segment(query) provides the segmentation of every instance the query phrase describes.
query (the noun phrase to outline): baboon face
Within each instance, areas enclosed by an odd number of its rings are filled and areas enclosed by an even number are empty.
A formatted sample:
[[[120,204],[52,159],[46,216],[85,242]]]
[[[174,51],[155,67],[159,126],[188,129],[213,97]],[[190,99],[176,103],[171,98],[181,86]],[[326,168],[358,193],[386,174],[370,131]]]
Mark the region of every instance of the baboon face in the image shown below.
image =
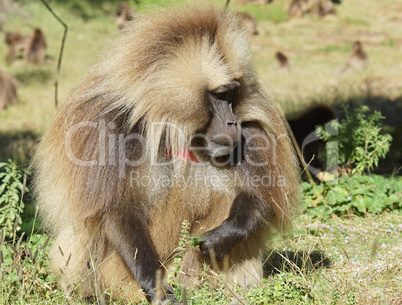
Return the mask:
[[[215,72],[211,78],[211,74],[205,75],[204,84],[199,87],[195,87],[181,91],[182,99],[173,104],[171,101],[167,101],[165,111],[174,113],[173,117],[178,117],[177,123],[186,124],[188,146],[197,151],[210,157],[220,157],[229,155],[237,147],[241,134],[241,125],[235,111],[235,106],[241,103],[240,93],[241,89],[241,83],[229,72],[231,69],[230,65],[222,63],[212,63],[207,60],[203,63],[200,63],[200,67],[193,67],[194,72],[199,71],[202,73],[202,66],[206,65],[210,66],[215,65]]]
[[[207,104],[211,113],[211,118],[206,127],[205,133],[197,134],[193,139],[193,143],[198,143],[205,148],[206,154],[212,157],[220,157],[229,155],[236,147],[240,139],[241,133],[241,126],[239,121],[233,111],[233,101],[236,96],[236,91],[240,85],[237,81],[232,81],[206,93]],[[201,135],[201,141],[196,137]]]
[[[230,155],[237,145],[241,136],[241,128],[239,110],[246,101],[251,99],[251,85],[255,84],[254,73],[250,68],[251,64],[251,58],[244,42],[248,40],[249,35],[238,19],[228,18],[227,23],[219,27],[209,19],[203,20],[205,26],[201,27],[193,21],[200,17],[194,16],[186,27],[186,31],[173,25],[169,28],[163,27],[162,37],[158,37],[159,42],[137,56],[135,52],[127,52],[125,61],[129,62],[140,63],[142,71],[146,70],[146,76],[153,75],[148,78],[153,83],[143,83],[145,93],[136,109],[145,122],[147,130],[154,130],[149,136],[156,144],[162,138],[167,138],[167,145],[174,150],[181,150],[188,147],[207,157],[220,157]],[[238,32],[232,36],[227,34],[225,27],[234,27],[233,22],[237,22]],[[130,37],[130,33],[141,29],[131,28],[123,36],[123,43],[131,43],[125,36]],[[151,65],[158,56],[161,63],[157,68]],[[150,126],[152,122],[164,122],[165,126]],[[174,43],[175,49],[169,49]],[[155,128],[160,130],[155,133]]]

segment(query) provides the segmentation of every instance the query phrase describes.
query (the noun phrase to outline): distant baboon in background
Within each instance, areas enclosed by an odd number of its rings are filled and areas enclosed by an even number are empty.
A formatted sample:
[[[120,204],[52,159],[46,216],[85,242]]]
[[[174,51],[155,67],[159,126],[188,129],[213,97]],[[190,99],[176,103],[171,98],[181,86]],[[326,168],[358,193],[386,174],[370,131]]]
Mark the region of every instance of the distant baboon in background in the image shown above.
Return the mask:
[[[46,49],[47,47],[46,42],[44,36],[42,32],[39,28],[36,28],[33,34],[30,39],[28,47],[25,51],[24,56],[25,60],[29,63],[40,64],[44,62],[46,55]]]
[[[6,58],[7,63],[13,62],[22,51],[25,62],[30,63],[39,64],[44,62],[46,55],[46,51],[47,45],[43,33],[39,28],[35,28],[32,35],[21,35],[20,33],[22,26],[19,26],[15,32],[7,32],[5,35],[5,41],[8,46]]]
[[[126,2],[121,2],[116,12],[116,22],[118,26],[119,30],[123,30],[127,25],[130,21],[134,20],[134,12]]]
[[[314,0],[314,2],[312,5],[311,9],[310,9],[312,13],[317,15],[321,17],[323,17],[329,14],[335,14],[336,11],[335,10],[333,2],[330,0]]]
[[[368,56],[366,52],[364,51],[362,43],[358,40],[357,40],[352,43],[352,53],[349,60],[346,65],[344,70],[349,69],[349,68],[358,70],[361,69],[366,68],[368,64]]]
[[[315,105],[306,110],[298,115],[286,117],[297,142],[303,154],[304,159],[307,164],[311,161],[310,165],[317,169],[322,169],[323,165],[321,161],[318,158],[319,153],[324,149],[325,144],[323,141],[316,139],[312,139],[311,142],[306,139],[310,134],[316,130],[316,126],[325,124],[334,119],[335,115],[333,109],[326,105]],[[306,144],[302,142],[306,140]]]
[[[16,81],[11,75],[0,69],[0,110],[4,109],[7,105],[12,104],[15,99],[17,95],[17,83]]]
[[[301,17],[305,15],[309,10],[308,5],[308,0],[292,0],[289,6],[288,12],[290,17]]]
[[[254,17],[250,14],[246,12],[239,12],[235,13],[242,19],[242,22],[244,25],[252,35],[257,35],[259,34],[257,24],[257,22]]]
[[[267,4],[273,2],[273,0],[231,0],[235,3],[240,4]]]
[[[14,32],[6,32],[5,35],[5,42],[8,46],[7,54],[6,55],[6,59],[7,63],[10,63],[15,60],[17,56],[21,51],[23,54],[28,47],[30,42],[31,36],[29,35],[21,35],[20,33],[21,27],[20,27]]]
[[[276,51],[275,57],[278,63],[280,68],[285,68],[290,71],[291,69],[291,68],[290,62],[287,56],[283,53],[278,51],[277,53]]]

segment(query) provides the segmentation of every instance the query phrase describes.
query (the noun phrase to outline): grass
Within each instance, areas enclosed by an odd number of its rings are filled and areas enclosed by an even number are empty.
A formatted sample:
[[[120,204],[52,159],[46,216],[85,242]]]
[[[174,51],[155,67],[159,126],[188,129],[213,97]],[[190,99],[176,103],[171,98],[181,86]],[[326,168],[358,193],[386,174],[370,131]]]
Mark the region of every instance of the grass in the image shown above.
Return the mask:
[[[326,103],[337,109],[339,105],[366,103],[382,111],[388,123],[401,133],[402,87],[402,29],[401,25],[402,3],[390,0],[364,0],[344,1],[337,8],[339,14],[321,19],[310,16],[300,19],[288,19],[286,12],[288,1],[277,0],[271,5],[264,6],[252,5],[232,7],[254,13],[259,23],[260,35],[252,37],[252,47],[257,73],[280,107],[290,114],[315,103]],[[385,212],[379,215],[368,214],[364,217],[333,217],[324,221],[305,214],[296,219],[292,230],[285,239],[277,238],[269,245],[275,252],[268,252],[267,275],[260,286],[246,290],[236,287],[230,293],[222,280],[220,289],[214,290],[207,286],[187,291],[187,304],[227,304],[235,300],[234,294],[245,304],[401,304],[402,266],[402,249],[400,242],[402,235],[402,217],[396,213]],[[0,113],[0,162],[15,157],[27,164],[38,140],[51,121],[56,111],[54,104],[54,85],[57,60],[63,29],[39,1],[22,1],[22,8],[28,13],[28,17],[11,16],[3,26],[4,30],[14,30],[20,23],[27,22],[43,29],[48,43],[48,61],[42,66],[28,66],[19,61],[7,66],[5,62],[6,47],[0,48],[0,66],[15,76],[19,82],[17,103]],[[119,1],[64,1],[50,2],[55,11],[69,26],[59,85],[59,101],[64,102],[72,88],[98,58],[110,39],[118,34],[114,19],[114,11]],[[54,276],[48,272],[48,244],[45,235],[36,234],[13,243],[5,243],[1,237],[0,276],[0,304],[63,303],[67,301]],[[340,73],[349,57],[350,43],[357,39],[362,41],[371,61],[367,70]],[[291,73],[279,69],[273,57],[276,51],[283,51],[289,56],[292,66]],[[151,4],[159,5],[165,1],[142,0],[136,10],[152,10]],[[401,151],[398,139],[394,135],[396,151]],[[319,268],[311,269],[312,262],[318,262]],[[392,164],[386,168],[388,173],[396,167]],[[313,259],[311,253],[318,253],[318,260]]]
[[[302,215],[294,222],[293,229],[284,239],[278,238],[270,244],[272,251],[267,251],[266,275],[260,286],[247,289],[236,287],[228,290],[223,279],[219,279],[221,287],[213,290],[206,284],[196,289],[186,290],[186,304],[228,304],[238,298],[244,304],[396,304],[400,304],[402,300],[400,285],[402,281],[402,247],[400,243],[402,236],[402,217],[392,213],[384,213],[380,215],[368,215],[364,217],[339,218],[334,217],[326,221],[314,220],[307,214]],[[16,241],[12,247],[9,243],[1,243],[0,250],[3,255],[3,262],[0,267],[2,278],[0,285],[0,304],[30,304],[47,302],[51,304],[68,302],[57,283],[57,279],[48,271],[49,259],[48,255],[49,243],[46,236],[37,234],[24,241]],[[311,264],[316,264],[314,270]]]

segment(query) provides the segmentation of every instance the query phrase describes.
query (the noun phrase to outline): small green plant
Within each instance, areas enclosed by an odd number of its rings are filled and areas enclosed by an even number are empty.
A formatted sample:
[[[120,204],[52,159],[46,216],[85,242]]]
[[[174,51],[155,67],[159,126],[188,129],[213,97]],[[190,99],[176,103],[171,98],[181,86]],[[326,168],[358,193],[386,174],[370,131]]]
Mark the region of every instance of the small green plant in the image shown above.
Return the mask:
[[[324,182],[316,185],[312,185],[306,182],[303,183],[303,191],[304,197],[303,202],[307,213],[312,216],[327,219],[334,215],[340,216],[344,215],[353,214],[359,216],[363,216],[367,213],[378,214],[387,211],[394,211],[399,214],[402,210],[402,195],[400,191],[402,188],[402,177],[387,178],[377,175],[356,175],[352,177],[346,175],[335,181]]]
[[[186,248],[190,247],[193,248],[202,243],[204,239],[200,236],[193,236],[189,234],[190,227],[190,223],[188,220],[184,220],[182,223],[179,244],[175,250],[173,254],[174,255],[173,260],[173,271],[168,276],[174,290],[174,295],[176,299],[181,300],[183,296],[183,291],[180,286],[178,280],[181,269],[182,262],[184,257],[186,253]]]
[[[49,300],[54,297],[61,297],[64,293],[56,290],[57,286],[57,281],[56,276],[49,272],[49,260],[47,254],[49,250],[49,236],[36,234],[30,236],[25,242],[23,234],[16,242],[0,243],[0,304],[21,304],[44,303],[43,300]]]
[[[334,120],[325,128],[321,126],[317,129],[318,136],[325,142],[339,143],[337,146],[328,146],[329,150],[326,157],[330,165],[338,165],[344,168],[353,174],[361,174],[364,172],[370,172],[373,168],[378,166],[379,160],[385,157],[390,148],[392,138],[390,134],[383,133],[381,121],[384,117],[377,110],[372,114],[368,115],[369,109],[366,105],[355,109],[351,115],[345,107],[345,114],[346,118],[340,122]]]
[[[13,237],[19,229],[18,224],[21,224],[21,220],[20,216],[23,211],[25,205],[23,201],[24,192],[25,193],[29,191],[26,185],[26,177],[30,174],[29,170],[21,167],[17,161],[8,160],[8,163],[0,162],[0,168],[4,168],[4,171],[0,173],[0,227],[4,232],[6,237]]]

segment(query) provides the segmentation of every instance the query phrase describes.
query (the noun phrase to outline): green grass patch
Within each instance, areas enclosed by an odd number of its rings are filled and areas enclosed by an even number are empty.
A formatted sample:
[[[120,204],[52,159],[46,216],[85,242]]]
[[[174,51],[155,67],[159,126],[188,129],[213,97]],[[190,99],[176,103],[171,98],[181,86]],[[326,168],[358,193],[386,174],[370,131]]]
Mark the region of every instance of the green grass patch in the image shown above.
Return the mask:
[[[351,51],[351,47],[350,43],[346,44],[335,44],[327,45],[323,47],[316,50],[317,53],[322,53],[341,52],[349,52]]]
[[[277,3],[273,2],[272,4],[268,5],[249,5],[237,6],[233,5],[233,8],[243,11],[248,12],[254,16],[257,21],[270,21],[274,23],[280,23],[285,22],[289,19],[287,11],[283,7],[282,3]]]

